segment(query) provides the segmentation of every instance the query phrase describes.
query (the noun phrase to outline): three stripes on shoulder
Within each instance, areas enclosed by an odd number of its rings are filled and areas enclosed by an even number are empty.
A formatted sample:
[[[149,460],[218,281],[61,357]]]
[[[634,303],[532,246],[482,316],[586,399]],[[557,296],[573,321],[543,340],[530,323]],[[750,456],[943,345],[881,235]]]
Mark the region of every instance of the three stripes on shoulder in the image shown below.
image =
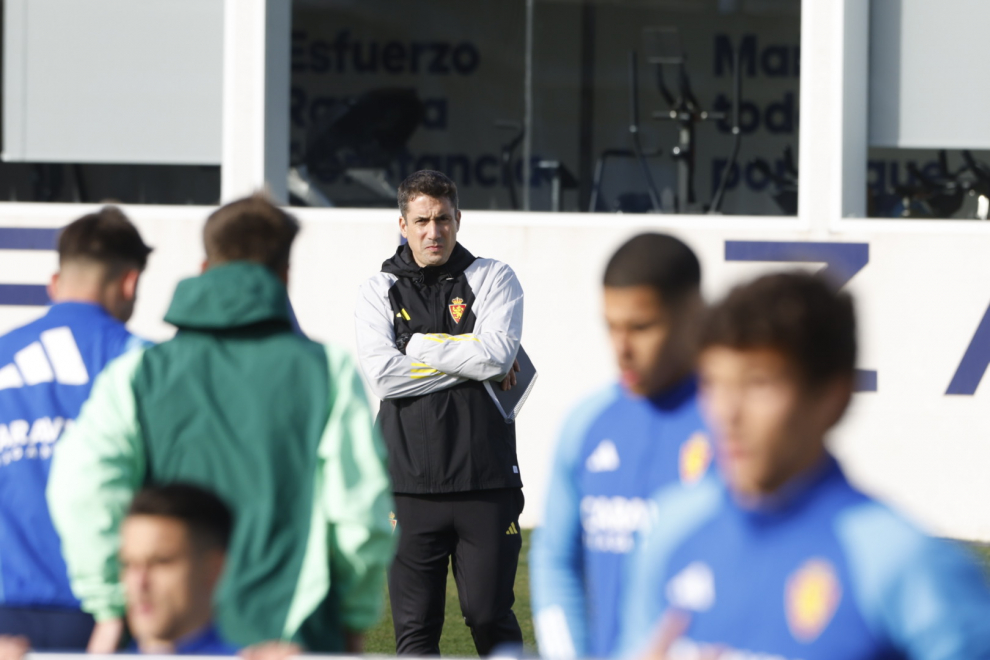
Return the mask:
[[[47,330],[41,333],[39,341],[33,342],[15,354],[13,362],[0,368],[0,390],[18,388],[54,381],[64,385],[86,385],[90,379],[87,369],[70,328],[64,326]]]

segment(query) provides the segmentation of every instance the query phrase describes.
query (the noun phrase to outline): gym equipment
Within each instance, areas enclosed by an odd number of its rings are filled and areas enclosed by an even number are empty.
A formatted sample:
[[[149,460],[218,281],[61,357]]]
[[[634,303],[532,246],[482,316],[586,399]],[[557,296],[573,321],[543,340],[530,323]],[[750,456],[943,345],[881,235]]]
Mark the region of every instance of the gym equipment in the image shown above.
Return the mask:
[[[674,27],[646,27],[643,32],[647,51],[646,62],[654,67],[656,84],[659,92],[668,105],[668,110],[652,112],[652,119],[676,122],[678,129],[678,143],[669,151],[677,165],[677,186],[674,205],[677,213],[690,213],[704,210],[712,214],[720,212],[729,174],[737,163],[741,144],[740,113],[741,93],[740,48],[733,49],[732,114],[704,110],[693,93],[678,29]],[[703,208],[698,204],[694,188],[696,161],[696,132],[698,124],[731,118],[733,142],[730,154],[723,170],[720,184],[708,206]],[[589,212],[599,211],[602,182],[607,163],[618,158],[636,158],[641,165],[652,212],[662,211],[661,198],[649,170],[648,159],[662,155],[661,150],[645,151],[640,139],[638,104],[637,53],[633,49],[629,53],[630,134],[632,149],[605,149],[596,162]],[[668,85],[665,69],[674,68],[677,81],[676,95]]]
[[[658,90],[668,105],[668,110],[654,112],[652,116],[656,120],[676,122],[678,129],[678,144],[671,149],[671,153],[677,164],[677,184],[676,206],[678,213],[697,212],[698,208],[694,185],[696,162],[696,133],[698,124],[727,118],[726,113],[704,110],[692,90],[679,32],[676,27],[646,27],[643,32],[648,54],[646,61],[655,67],[655,79]],[[708,213],[716,213],[720,210],[729,173],[737,160],[741,142],[739,115],[741,88],[740,58],[738,49],[733,49],[733,81],[732,122],[733,148],[724,168],[720,187],[713,196],[708,208]],[[677,81],[677,95],[668,87],[665,72],[668,68],[674,68]]]
[[[650,204],[649,212],[662,212],[662,207],[660,197],[649,170],[649,158],[661,156],[661,152],[656,150],[648,152],[643,149],[640,138],[638,100],[638,77],[637,56],[635,50],[629,50],[629,104],[630,120],[628,128],[632,144],[632,149],[605,149],[597,159],[589,204],[589,212],[598,212],[599,208],[602,184],[607,162],[616,158],[635,158],[641,165],[648,192]],[[620,204],[615,211],[629,210],[640,211],[640,209],[630,209]]]

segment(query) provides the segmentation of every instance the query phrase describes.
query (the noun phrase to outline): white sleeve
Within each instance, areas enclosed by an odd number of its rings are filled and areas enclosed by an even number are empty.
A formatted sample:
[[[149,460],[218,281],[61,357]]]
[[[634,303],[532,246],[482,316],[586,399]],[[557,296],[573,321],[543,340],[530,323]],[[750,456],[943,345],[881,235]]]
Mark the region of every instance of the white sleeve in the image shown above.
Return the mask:
[[[511,369],[520,345],[523,322],[523,291],[515,274],[508,265],[496,261],[478,259],[466,273],[475,293],[475,328],[473,333],[456,335],[438,334],[414,334],[407,345],[406,354],[442,372],[478,381],[500,379]]]
[[[356,338],[360,366],[374,394],[382,400],[420,395],[447,388],[465,381],[466,379],[444,373],[420,360],[401,353],[397,348],[391,307],[388,298],[388,290],[392,283],[388,275],[380,274],[365,282],[360,289],[355,311]]]

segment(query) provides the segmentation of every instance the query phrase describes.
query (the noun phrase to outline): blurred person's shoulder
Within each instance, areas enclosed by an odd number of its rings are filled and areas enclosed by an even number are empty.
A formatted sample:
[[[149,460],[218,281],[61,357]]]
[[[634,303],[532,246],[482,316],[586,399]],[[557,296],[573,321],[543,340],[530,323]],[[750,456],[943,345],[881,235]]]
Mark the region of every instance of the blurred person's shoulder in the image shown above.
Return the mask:
[[[889,505],[854,490],[859,497],[837,512],[833,522],[834,531],[854,572],[853,577],[860,581],[868,591],[888,589],[895,583],[926,573],[950,570],[967,564],[976,569],[975,557],[962,542],[930,535],[910,519]]]
[[[563,422],[561,433],[561,442],[570,445],[576,444],[581,445],[583,441],[595,427],[603,421],[608,421],[617,407],[621,407],[627,400],[619,384],[611,383],[583,396],[581,400],[570,408]]]

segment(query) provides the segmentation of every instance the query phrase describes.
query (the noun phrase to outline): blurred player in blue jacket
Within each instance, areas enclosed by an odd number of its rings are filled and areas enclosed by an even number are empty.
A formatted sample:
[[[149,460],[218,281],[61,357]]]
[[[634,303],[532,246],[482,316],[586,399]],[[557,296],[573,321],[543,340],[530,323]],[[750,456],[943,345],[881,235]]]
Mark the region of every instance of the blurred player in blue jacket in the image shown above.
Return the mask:
[[[224,570],[234,525],[233,513],[224,501],[212,492],[188,483],[169,483],[164,485],[143,487],[131,500],[119,533],[120,576],[126,603],[127,620],[132,641],[123,653],[156,655],[233,656],[239,651],[221,636],[214,622],[214,593]],[[269,642],[252,648],[249,660],[286,660],[303,652],[298,646],[279,642]],[[0,660],[24,660],[32,646],[26,638],[0,635]]]
[[[541,653],[549,658],[604,657],[613,653],[617,641],[623,568],[637,534],[650,520],[648,499],[658,488],[671,483],[696,484],[706,473],[713,453],[696,402],[695,339],[702,302],[700,292],[700,264],[691,249],[674,237],[658,234],[641,234],[626,242],[611,258],[604,275],[604,313],[622,380],[581,403],[568,419],[557,448],[542,526],[535,534],[530,560],[532,601]]]
[[[150,252],[134,226],[117,208],[107,207],[67,225],[58,238],[59,272],[53,276],[48,292],[53,304],[43,317],[0,337],[0,635],[26,635],[35,650],[86,648],[94,620],[83,612],[69,585],[59,539],[48,514],[45,493],[54,443],[77,416],[94,380],[107,363],[141,342],[123,326],[132,314],[139,278]]]
[[[891,510],[853,488],[826,449],[824,436],[842,417],[853,393],[856,352],[855,323],[852,299],[811,274],[787,273],[766,276],[736,289],[712,311],[702,331],[699,365],[703,403],[712,425],[721,480],[710,478],[692,490],[671,487],[657,495],[657,514],[664,524],[652,527],[630,563],[631,585],[624,608],[622,654],[655,658],[854,660],[908,658],[915,660],[970,660],[990,658],[990,591],[980,568],[959,544],[928,537]]]

